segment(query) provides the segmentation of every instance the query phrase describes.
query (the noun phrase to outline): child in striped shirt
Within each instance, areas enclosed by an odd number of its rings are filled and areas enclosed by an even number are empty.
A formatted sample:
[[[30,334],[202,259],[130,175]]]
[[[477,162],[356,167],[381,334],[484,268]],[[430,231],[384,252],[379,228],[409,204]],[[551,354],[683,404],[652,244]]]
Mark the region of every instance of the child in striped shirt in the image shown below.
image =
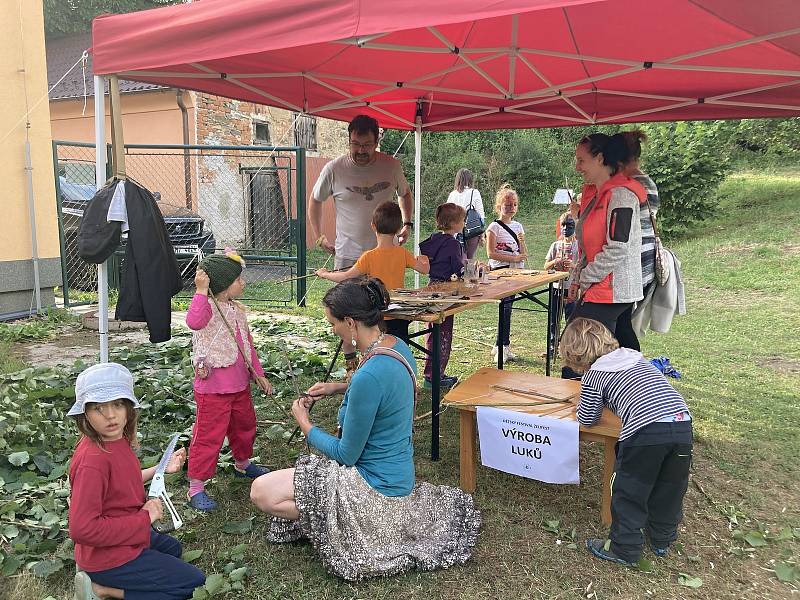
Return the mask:
[[[682,519],[682,503],[687,488],[692,451],[692,428],[691,419],[685,399],[666,381],[663,375],[638,352],[627,348],[621,348],[609,330],[600,322],[584,318],[576,318],[565,328],[559,348],[564,365],[583,373],[580,399],[577,410],[577,420],[588,427],[598,423],[605,406],[621,418],[622,426],[616,450],[615,472],[612,477],[612,487],[610,540],[587,539],[587,548],[596,557],[633,567],[640,560],[646,535],[649,546],[656,556],[664,557],[677,536],[677,529]]]

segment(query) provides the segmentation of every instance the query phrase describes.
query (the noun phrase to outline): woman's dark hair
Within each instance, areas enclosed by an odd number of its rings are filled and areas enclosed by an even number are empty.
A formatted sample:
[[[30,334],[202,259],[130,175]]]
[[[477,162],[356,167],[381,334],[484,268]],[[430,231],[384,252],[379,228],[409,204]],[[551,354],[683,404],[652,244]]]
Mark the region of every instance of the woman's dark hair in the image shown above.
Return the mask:
[[[454,187],[454,191],[463,192],[465,188],[474,188],[474,174],[468,169],[462,168],[458,170],[455,178]]]
[[[323,305],[328,308],[332,316],[339,320],[349,317],[368,326],[374,326],[380,324],[383,320],[383,312],[388,308],[389,300],[388,291],[380,279],[364,276],[346,280],[329,289],[322,300]]]
[[[642,147],[642,142],[647,142],[647,136],[642,130],[632,130],[616,134],[621,136],[626,146],[628,155],[626,163],[636,159],[637,160],[641,157]]]
[[[610,169],[611,175],[615,175],[619,171],[621,166],[630,160],[627,145],[622,134],[616,134],[611,136],[601,133],[595,133],[584,137],[579,141],[578,145],[585,145],[588,151],[592,156],[596,156],[601,153],[603,157],[603,164]]]
[[[375,137],[376,143],[380,137],[379,132],[379,126],[378,121],[371,116],[360,114],[353,118],[348,127],[348,136],[355,132],[359,135],[365,135],[371,132]]]

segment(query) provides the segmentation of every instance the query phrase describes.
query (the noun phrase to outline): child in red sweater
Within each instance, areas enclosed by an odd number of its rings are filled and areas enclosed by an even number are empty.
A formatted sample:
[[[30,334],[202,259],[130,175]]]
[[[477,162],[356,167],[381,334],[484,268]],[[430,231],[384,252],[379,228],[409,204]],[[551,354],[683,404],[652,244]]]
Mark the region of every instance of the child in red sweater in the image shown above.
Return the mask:
[[[69,509],[69,533],[74,542],[74,554],[78,571],[75,578],[76,600],[96,600],[102,597],[157,600],[181,600],[191,597],[194,589],[204,583],[205,577],[197,568],[181,560],[182,547],[175,538],[151,530],[151,524],[163,517],[161,501],[156,498],[146,501],[143,483],[154,477],[155,467],[142,470],[133,448],[137,446],[136,432],[138,403],[133,390],[133,376],[124,366],[114,363],[105,363],[89,367],[78,376],[76,383],[76,402],[67,414],[74,417],[81,435],[70,464],[71,499]],[[181,449],[174,453],[166,469],[167,474],[179,471],[185,459],[185,451]]]

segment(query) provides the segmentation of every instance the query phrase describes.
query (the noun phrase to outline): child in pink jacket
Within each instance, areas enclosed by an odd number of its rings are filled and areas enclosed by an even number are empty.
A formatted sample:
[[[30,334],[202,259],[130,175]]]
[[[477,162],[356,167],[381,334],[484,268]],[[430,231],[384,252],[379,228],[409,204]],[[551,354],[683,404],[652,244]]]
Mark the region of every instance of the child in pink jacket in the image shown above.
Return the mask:
[[[216,508],[216,502],[205,492],[205,481],[214,475],[222,443],[227,436],[235,462],[234,476],[255,479],[270,470],[250,462],[256,433],[256,417],[250,390],[251,378],[265,394],[272,394],[272,386],[265,376],[254,347],[243,305],[236,301],[246,287],[243,275],[244,260],[235,253],[229,252],[224,255],[216,254],[206,257],[199,265],[195,279],[196,291],[187,314],[186,323],[193,331],[193,360],[195,367],[194,392],[196,404],[196,416],[189,453],[188,469],[190,506],[208,513]]]

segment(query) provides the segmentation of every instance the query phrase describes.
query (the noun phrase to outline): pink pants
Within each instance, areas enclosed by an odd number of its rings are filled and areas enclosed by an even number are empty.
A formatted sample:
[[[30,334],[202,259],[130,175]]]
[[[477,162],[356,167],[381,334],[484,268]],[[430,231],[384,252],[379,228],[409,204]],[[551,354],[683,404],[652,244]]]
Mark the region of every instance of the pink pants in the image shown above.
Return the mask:
[[[226,435],[235,461],[243,461],[251,457],[256,433],[256,417],[249,386],[243,391],[225,394],[204,394],[195,392],[196,407],[196,417],[189,451],[188,468],[188,475],[190,479],[206,480],[212,477],[215,473],[220,450]]]

